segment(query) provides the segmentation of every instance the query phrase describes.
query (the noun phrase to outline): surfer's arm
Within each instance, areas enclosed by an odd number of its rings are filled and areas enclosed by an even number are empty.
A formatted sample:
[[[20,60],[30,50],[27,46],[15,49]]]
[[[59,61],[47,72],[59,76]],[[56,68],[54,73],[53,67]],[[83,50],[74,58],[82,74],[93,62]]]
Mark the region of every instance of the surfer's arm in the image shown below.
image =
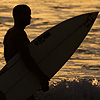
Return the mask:
[[[28,66],[28,70],[29,69],[35,73],[40,77],[41,81],[42,88],[43,87],[47,87],[49,78],[42,72],[32,57],[31,57],[29,49],[29,42],[26,41],[29,41],[27,37],[19,36],[21,37],[17,37],[20,39],[17,39],[16,48],[17,46],[18,51],[22,57],[23,60],[26,65],[27,68]]]
[[[43,73],[39,68],[35,61],[34,61],[30,55],[29,48],[29,44],[24,40],[19,43],[16,44],[18,44],[17,47],[18,51],[22,57],[22,58],[24,61],[24,62],[28,68],[36,73],[38,73],[39,76],[42,76],[43,74]]]
[[[22,35],[24,36],[20,35],[20,38],[19,36],[16,44],[17,47],[15,47],[19,50],[18,51],[21,55],[27,67],[31,70],[38,74],[41,78],[44,77],[48,79],[49,78],[45,75],[44,74],[40,69],[34,60],[35,59],[32,59],[31,55],[30,57],[29,44],[30,42],[26,36],[27,35]]]
[[[32,58],[30,55],[30,53],[28,48],[29,47],[25,48],[25,50],[20,51],[20,53],[25,63],[28,68],[29,69],[35,73],[40,77],[41,81],[42,90],[45,91],[47,91],[49,88],[49,81],[48,83],[49,78],[42,72],[36,63]]]

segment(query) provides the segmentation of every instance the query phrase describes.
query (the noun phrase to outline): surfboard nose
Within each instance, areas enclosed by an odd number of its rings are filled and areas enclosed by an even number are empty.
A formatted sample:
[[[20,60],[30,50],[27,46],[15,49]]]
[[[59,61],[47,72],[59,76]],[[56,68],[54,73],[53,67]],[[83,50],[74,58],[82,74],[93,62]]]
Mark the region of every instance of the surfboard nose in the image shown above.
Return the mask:
[[[91,16],[93,19],[97,19],[96,18],[99,12],[95,12],[94,13],[93,12]]]
[[[87,15],[87,19],[84,24],[88,29],[90,26],[90,29],[93,24],[95,20],[96,19],[99,12],[93,12],[91,13],[85,14]]]

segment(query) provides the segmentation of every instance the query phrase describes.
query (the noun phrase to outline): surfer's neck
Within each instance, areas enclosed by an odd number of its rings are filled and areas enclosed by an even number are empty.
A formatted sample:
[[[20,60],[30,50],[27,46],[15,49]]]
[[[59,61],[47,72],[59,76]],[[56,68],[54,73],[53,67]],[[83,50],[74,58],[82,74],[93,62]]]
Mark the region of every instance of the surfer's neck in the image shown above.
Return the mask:
[[[16,28],[24,30],[26,26],[26,25],[20,23],[16,23],[15,21],[14,26],[15,28],[16,26]]]

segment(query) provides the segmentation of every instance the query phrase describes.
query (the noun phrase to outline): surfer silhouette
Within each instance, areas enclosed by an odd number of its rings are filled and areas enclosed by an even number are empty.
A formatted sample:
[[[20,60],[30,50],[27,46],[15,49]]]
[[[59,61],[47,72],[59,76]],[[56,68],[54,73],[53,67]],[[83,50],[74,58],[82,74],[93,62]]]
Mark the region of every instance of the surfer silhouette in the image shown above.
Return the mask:
[[[14,56],[18,53],[20,53],[20,56],[21,54],[23,60],[28,68],[37,74],[38,74],[41,80],[41,84],[42,88],[43,91],[47,91],[49,89],[48,85],[49,85],[48,79],[49,80],[47,76],[43,74],[41,70],[38,67],[38,66],[32,58],[31,58],[28,46],[30,43],[30,42],[25,31],[24,30],[26,26],[30,24],[31,16],[31,9],[26,5],[18,5],[16,6],[15,6],[13,10],[14,26],[8,30],[4,38],[4,56],[7,63],[13,56]],[[34,95],[29,98],[33,98],[33,100],[34,100]]]

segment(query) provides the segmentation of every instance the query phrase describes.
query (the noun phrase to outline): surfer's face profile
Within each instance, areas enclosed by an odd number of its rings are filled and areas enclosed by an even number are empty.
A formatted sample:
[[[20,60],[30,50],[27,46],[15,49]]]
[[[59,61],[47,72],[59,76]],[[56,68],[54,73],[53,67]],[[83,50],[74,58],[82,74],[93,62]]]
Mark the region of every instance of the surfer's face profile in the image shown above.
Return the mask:
[[[15,24],[18,24],[26,26],[30,24],[31,16],[31,9],[26,5],[18,5],[14,7],[13,11],[13,15]]]
[[[29,13],[24,13],[22,16],[22,23],[27,26],[28,25],[30,24],[31,18],[31,14]]]

